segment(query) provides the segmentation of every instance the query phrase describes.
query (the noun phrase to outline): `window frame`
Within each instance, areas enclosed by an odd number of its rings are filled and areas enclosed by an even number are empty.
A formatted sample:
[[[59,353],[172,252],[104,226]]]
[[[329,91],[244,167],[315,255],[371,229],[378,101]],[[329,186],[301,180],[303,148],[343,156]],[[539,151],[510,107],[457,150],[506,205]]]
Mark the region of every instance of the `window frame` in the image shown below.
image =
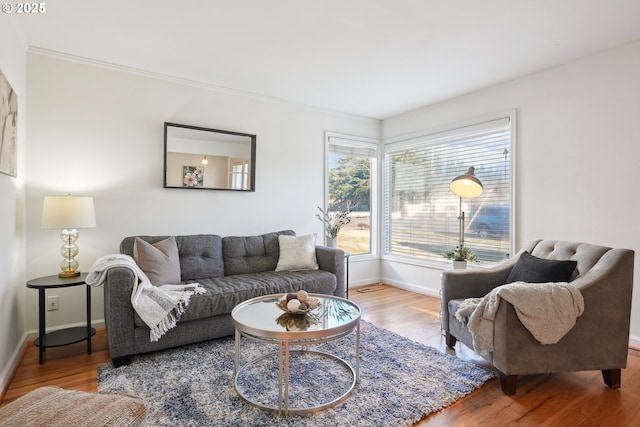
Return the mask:
[[[231,161],[230,176],[231,174],[231,183],[230,188],[236,190],[247,190],[249,183],[249,161],[245,159],[241,160]],[[235,170],[239,166],[240,171]],[[238,183],[239,180],[239,186],[235,185]]]
[[[348,147],[370,149],[374,150],[375,154],[372,158],[374,163],[370,170],[370,253],[354,254],[353,252],[350,256],[351,261],[380,259],[379,254],[380,238],[379,240],[380,214],[380,206],[379,202],[380,186],[380,141],[376,139],[326,131],[325,134],[325,163],[324,190],[323,209],[326,211],[328,207],[330,164],[329,166],[330,151],[330,144],[337,144]]]
[[[389,253],[391,233],[388,226],[388,217],[391,213],[392,207],[387,196],[390,177],[386,176],[386,157],[389,152],[397,152],[399,147],[408,148],[418,145],[434,145],[438,139],[462,133],[464,128],[472,128],[489,122],[507,119],[510,132],[509,148],[510,152],[509,177],[510,181],[509,204],[510,213],[509,234],[509,248],[508,257],[512,256],[516,247],[517,214],[516,191],[517,187],[516,174],[517,155],[516,130],[516,110],[514,109],[454,123],[447,125],[424,130],[383,140],[379,155],[381,159],[380,164],[381,196],[380,211],[381,224],[380,243],[381,247],[380,251],[382,260],[441,269],[450,268],[451,263],[444,258],[440,261]],[[473,268],[490,268],[498,263],[476,267],[473,262],[467,265]]]

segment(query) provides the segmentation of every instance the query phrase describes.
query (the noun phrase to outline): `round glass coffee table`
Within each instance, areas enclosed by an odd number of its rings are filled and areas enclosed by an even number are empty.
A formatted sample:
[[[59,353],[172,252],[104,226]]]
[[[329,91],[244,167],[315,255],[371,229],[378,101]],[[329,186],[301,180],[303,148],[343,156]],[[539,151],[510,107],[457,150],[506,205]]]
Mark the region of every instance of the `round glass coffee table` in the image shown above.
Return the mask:
[[[319,306],[308,314],[292,314],[286,313],[276,305],[283,294],[277,294],[254,298],[237,305],[230,314],[235,328],[234,385],[239,395],[246,401],[258,407],[287,415],[297,413],[306,413],[318,411],[342,402],[351,394],[359,380],[360,322],[361,310],[355,303],[339,297],[317,294],[308,295],[319,300]],[[319,402],[315,399],[311,404],[290,405],[290,362],[294,354],[296,358],[315,357],[322,358],[324,363],[349,373],[351,377],[345,391],[337,396],[331,395],[328,401]],[[266,369],[261,367],[264,360],[270,358],[277,359],[277,402],[267,402],[247,392],[247,388],[239,385],[248,369]],[[318,350],[311,350],[310,346],[324,343],[345,337],[355,331],[355,367],[339,356]],[[251,359],[240,365],[242,338],[275,345],[277,350]],[[314,384],[310,387],[330,387],[332,384]],[[300,347],[295,350],[291,347]]]

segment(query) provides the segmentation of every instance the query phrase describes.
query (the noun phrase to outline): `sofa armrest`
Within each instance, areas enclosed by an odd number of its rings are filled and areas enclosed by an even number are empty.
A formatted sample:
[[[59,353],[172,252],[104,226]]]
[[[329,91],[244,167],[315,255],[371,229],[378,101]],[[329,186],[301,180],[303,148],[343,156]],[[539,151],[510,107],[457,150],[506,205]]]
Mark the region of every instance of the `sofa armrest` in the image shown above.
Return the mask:
[[[489,293],[494,288],[504,284],[516,260],[511,260],[493,268],[478,270],[474,269],[468,270],[446,270],[441,273],[441,317],[442,327],[445,331],[449,331],[449,319],[448,304],[450,300],[454,299],[482,297]]]
[[[336,289],[334,295],[340,297],[344,298],[346,294],[345,259],[343,250],[339,249],[322,246],[316,246],[316,256],[318,265],[321,270],[327,271],[333,273],[336,277]]]
[[[115,267],[107,270],[106,280],[104,284],[104,305],[105,323],[110,353],[112,359],[127,356],[135,352],[131,347],[135,343],[134,332],[134,311],[131,301],[134,283],[134,274],[130,269],[123,267]]]

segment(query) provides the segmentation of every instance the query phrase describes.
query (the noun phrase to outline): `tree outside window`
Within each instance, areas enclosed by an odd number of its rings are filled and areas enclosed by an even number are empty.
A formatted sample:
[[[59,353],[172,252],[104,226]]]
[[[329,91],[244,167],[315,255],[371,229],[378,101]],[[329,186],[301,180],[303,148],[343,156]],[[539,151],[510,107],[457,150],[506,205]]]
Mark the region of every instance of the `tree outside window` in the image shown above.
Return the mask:
[[[373,240],[372,233],[372,202],[375,198],[374,193],[377,143],[373,142],[365,142],[358,140],[349,140],[342,137],[329,136],[327,163],[328,176],[327,189],[327,206],[329,212],[349,211],[350,222],[341,229],[338,235],[338,247],[354,255],[372,253]]]

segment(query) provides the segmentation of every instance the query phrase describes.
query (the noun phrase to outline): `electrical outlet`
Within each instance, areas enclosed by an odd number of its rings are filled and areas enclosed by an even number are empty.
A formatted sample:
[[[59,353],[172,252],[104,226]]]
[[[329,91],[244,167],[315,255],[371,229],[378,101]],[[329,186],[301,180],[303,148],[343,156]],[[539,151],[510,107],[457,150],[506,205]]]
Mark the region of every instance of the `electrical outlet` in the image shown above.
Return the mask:
[[[59,308],[59,300],[57,295],[55,296],[50,296],[48,297],[48,301],[47,308],[48,306],[48,311],[52,311],[60,309]]]

